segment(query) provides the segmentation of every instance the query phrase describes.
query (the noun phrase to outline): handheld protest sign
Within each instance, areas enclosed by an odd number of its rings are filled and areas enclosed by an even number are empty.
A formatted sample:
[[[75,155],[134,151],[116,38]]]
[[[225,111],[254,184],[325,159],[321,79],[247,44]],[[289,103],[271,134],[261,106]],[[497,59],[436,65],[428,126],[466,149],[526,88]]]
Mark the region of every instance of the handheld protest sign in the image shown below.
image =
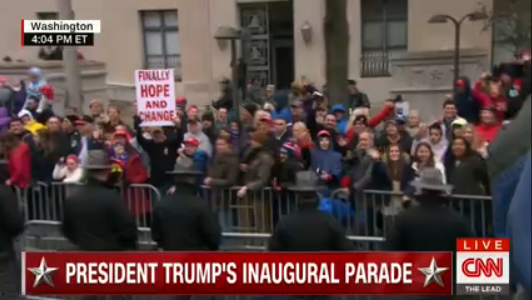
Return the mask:
[[[137,113],[143,121],[142,126],[172,126],[176,115],[175,98],[174,69],[156,69],[154,70],[135,70],[135,77]]]

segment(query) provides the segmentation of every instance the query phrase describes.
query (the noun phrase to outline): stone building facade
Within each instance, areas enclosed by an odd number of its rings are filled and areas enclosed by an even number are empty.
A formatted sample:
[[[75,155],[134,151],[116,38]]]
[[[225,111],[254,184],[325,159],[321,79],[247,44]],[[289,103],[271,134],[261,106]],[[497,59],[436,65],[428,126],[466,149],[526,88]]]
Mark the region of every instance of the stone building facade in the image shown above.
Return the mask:
[[[81,49],[87,59],[104,62],[106,67],[108,96],[112,100],[132,101],[134,96],[134,70],[142,68],[175,68],[178,75],[176,87],[178,93],[198,104],[206,104],[216,97],[220,78],[230,76],[230,50],[227,44],[216,41],[213,37],[220,26],[229,26],[246,29],[250,34],[245,56],[248,62],[248,75],[262,83],[273,83],[284,87],[295,77],[304,76],[320,86],[325,83],[325,51],[323,34],[324,0],[149,0],[72,0],[76,19],[101,20],[102,29],[95,41],[95,46]],[[372,101],[379,102],[395,93],[415,94],[417,90],[437,90],[445,93],[450,91],[449,77],[452,72],[452,58],[449,54],[454,46],[454,27],[450,24],[429,24],[427,19],[436,14],[446,14],[459,18],[483,5],[490,8],[492,0],[348,0],[347,12],[350,32],[349,49],[349,74],[370,97]],[[30,61],[36,58],[38,49],[20,46],[20,19],[57,18],[57,0],[16,0],[0,13],[0,55]],[[481,21],[474,23],[465,21],[461,31],[461,43],[467,63],[475,65],[469,72],[472,76],[487,65],[491,56],[492,34]],[[431,66],[429,71],[419,67],[427,64]],[[427,81],[426,78],[440,78],[435,81]],[[408,84],[409,80],[415,80],[416,84]]]

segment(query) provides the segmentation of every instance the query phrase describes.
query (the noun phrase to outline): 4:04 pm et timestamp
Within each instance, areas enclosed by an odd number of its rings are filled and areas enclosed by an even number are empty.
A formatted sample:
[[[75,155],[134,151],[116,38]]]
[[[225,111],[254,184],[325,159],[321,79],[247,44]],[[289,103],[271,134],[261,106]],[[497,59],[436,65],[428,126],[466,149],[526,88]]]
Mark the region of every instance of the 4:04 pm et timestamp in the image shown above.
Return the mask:
[[[90,33],[28,33],[24,33],[24,38],[23,45],[26,46],[90,46],[94,45],[94,34]]]

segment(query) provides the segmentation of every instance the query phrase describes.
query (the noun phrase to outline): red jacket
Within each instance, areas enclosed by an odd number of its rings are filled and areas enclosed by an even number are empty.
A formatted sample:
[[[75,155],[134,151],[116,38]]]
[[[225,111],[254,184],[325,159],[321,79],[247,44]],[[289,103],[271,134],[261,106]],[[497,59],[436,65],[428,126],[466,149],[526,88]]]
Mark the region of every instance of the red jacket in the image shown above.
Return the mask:
[[[151,211],[151,207],[152,205],[149,192],[145,188],[131,187],[127,187],[124,191],[124,198],[131,212],[135,216],[141,216]],[[139,154],[133,151],[126,160],[124,171],[124,178],[126,182],[130,184],[141,183],[145,183],[148,179],[148,173],[142,162]]]
[[[394,106],[387,106],[384,108],[374,116],[369,119],[368,122],[368,126],[369,128],[373,128],[377,126],[383,121],[393,114],[394,110]],[[346,139],[349,144],[355,135],[355,133],[353,127],[346,132]]]
[[[31,176],[31,166],[30,149],[28,145],[24,142],[20,142],[17,148],[8,151],[7,155],[8,165],[8,169],[10,176],[10,180],[12,185],[22,189],[26,188],[29,184]]]
[[[124,179],[129,183],[145,183],[148,179],[148,175],[147,171],[142,162],[140,155],[137,153],[133,153],[129,155],[126,161],[124,170]]]
[[[483,141],[491,143],[493,141],[494,141],[498,132],[501,127],[501,126],[500,122],[496,124],[488,125],[484,124],[480,124],[476,126],[476,130],[477,134],[482,140]]]
[[[492,97],[483,90],[482,84],[481,80],[475,84],[473,92],[473,98],[480,104],[481,108],[483,107],[492,106],[496,108],[496,116],[500,122],[504,121],[505,117],[505,113],[507,108],[508,103],[508,99],[504,97],[500,96],[495,98]]]

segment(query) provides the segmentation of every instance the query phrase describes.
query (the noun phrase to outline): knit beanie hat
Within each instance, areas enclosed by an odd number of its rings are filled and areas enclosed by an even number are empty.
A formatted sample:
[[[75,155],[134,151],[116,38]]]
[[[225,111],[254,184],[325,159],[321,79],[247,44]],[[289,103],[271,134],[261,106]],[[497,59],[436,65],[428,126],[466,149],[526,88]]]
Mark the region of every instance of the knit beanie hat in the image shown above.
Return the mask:
[[[385,122],[385,124],[384,128],[386,128],[391,125],[396,126],[398,126],[399,125],[397,121],[394,118],[393,120],[389,120]]]
[[[300,153],[300,151],[299,147],[295,144],[291,142],[287,142],[283,144],[281,148],[281,152],[285,152],[288,156],[292,158],[294,157],[298,157]]]

